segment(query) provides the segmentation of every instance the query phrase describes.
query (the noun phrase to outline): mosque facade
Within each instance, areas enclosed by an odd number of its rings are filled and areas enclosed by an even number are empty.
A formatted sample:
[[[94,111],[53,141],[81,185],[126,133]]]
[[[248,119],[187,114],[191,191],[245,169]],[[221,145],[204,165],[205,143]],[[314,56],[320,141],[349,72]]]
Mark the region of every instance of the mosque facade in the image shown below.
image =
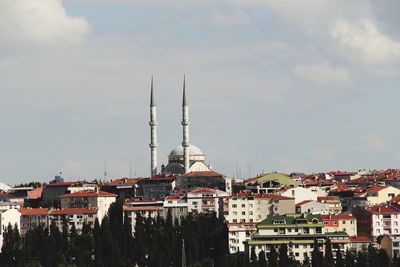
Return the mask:
[[[205,154],[197,146],[190,144],[189,131],[189,127],[190,123],[189,118],[189,107],[186,95],[185,77],[183,83],[182,114],[182,119],[181,123],[182,127],[182,143],[180,144],[169,153],[168,158],[168,163],[165,167],[162,164],[160,172],[158,172],[157,159],[157,110],[154,92],[153,77],[151,81],[150,118],[149,126],[150,125],[151,141],[149,145],[151,153],[151,177],[160,174],[165,174],[180,175],[200,171],[210,171],[212,166],[205,164]]]

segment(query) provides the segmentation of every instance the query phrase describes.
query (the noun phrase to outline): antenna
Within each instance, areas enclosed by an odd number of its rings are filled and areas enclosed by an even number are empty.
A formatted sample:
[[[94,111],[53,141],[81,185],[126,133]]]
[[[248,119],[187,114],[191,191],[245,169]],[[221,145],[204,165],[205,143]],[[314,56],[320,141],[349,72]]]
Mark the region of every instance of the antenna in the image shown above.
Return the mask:
[[[129,178],[132,178],[132,166],[130,162],[129,165]]]
[[[104,179],[106,182],[107,178],[107,173],[108,175],[107,170],[107,162],[105,159],[104,164]]]

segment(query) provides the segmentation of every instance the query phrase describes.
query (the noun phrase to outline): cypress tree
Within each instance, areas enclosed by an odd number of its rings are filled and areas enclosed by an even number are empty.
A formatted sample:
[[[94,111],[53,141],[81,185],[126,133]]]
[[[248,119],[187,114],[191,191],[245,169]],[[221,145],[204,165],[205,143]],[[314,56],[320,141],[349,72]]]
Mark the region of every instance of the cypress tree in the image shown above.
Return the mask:
[[[338,246],[336,256],[336,262],[335,267],[344,267],[344,262],[342,254],[340,249]]]
[[[266,253],[262,250],[261,250],[258,255],[259,267],[267,267],[267,262],[265,254]]]
[[[250,264],[251,267],[257,267],[258,263],[257,256],[255,250],[255,246],[252,246],[251,249]]]
[[[289,267],[288,249],[287,245],[285,244],[281,244],[279,248],[279,267]]]
[[[377,252],[376,248],[371,244],[368,246],[367,253],[367,260],[370,267],[374,267],[379,266],[379,260],[378,262]]]
[[[314,242],[312,254],[312,267],[323,267],[324,263],[324,261],[322,253],[319,248],[318,243],[316,239],[314,239]]]
[[[377,256],[379,264],[379,266],[384,267],[389,267],[390,265],[390,260],[388,255],[385,250],[381,248],[381,249],[378,250]]]
[[[267,257],[268,259],[269,267],[277,267],[278,265],[278,256],[274,245],[272,245],[270,249],[270,253],[268,253]]]
[[[346,250],[345,257],[345,266],[348,267],[355,267],[355,258],[354,254],[350,250]]]
[[[334,267],[334,262],[332,250],[331,242],[329,238],[328,237],[325,246],[325,267]]]
[[[356,266],[359,267],[363,267],[367,266],[367,258],[366,253],[365,253],[361,251],[359,251],[357,255],[357,261]]]
[[[310,259],[308,255],[305,255],[302,265],[304,267],[309,267],[311,266]]]

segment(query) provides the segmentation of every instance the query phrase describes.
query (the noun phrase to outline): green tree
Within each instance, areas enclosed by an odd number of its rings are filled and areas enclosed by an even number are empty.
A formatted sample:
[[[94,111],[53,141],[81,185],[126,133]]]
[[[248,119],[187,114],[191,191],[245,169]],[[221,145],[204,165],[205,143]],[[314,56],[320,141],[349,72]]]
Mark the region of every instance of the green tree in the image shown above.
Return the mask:
[[[17,265],[20,260],[20,239],[17,226],[15,224],[14,228],[9,224],[3,234],[3,245],[1,249],[1,258],[0,258],[3,266],[17,266]]]
[[[355,265],[355,258],[354,253],[349,250],[346,250],[345,257],[345,266],[348,267],[354,267]]]
[[[274,245],[272,245],[270,249],[270,251],[267,255],[269,266],[270,267],[277,267],[278,265],[278,255],[277,253]]]
[[[328,237],[325,246],[325,267],[334,267],[334,260],[332,251],[332,247],[331,242],[329,238]]]
[[[252,246],[251,249],[250,264],[251,267],[257,267],[258,265],[258,261],[257,256],[255,250],[255,246]]]
[[[340,247],[337,248],[336,257],[336,262],[335,267],[344,267],[344,262],[343,257],[341,252]]]
[[[390,265],[390,259],[388,255],[385,250],[381,248],[381,249],[378,250],[377,256],[379,264],[379,266],[384,267],[389,267]]]
[[[279,250],[279,267],[289,267],[288,249],[287,245],[283,243],[283,244],[280,245]]]
[[[310,259],[308,255],[305,255],[304,259],[302,263],[302,266],[305,267],[311,267]]]
[[[322,252],[320,251],[318,243],[316,239],[314,239],[313,249],[312,254],[312,267],[323,267],[324,265],[324,261]]]
[[[265,252],[262,250],[261,250],[258,255],[259,267],[267,267],[267,262]]]

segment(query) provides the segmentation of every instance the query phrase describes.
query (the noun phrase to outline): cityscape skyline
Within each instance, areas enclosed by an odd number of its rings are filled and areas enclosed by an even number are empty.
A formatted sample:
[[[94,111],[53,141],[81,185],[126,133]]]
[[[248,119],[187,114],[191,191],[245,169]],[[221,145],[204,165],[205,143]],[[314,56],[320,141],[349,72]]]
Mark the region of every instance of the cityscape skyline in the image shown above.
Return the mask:
[[[0,180],[12,184],[34,180],[47,181],[61,170],[67,178],[95,179],[103,177],[106,159],[108,179],[129,176],[148,176],[150,163],[148,119],[149,115],[150,79],[153,74],[158,113],[158,165],[166,164],[168,153],[181,142],[181,77],[186,73],[186,86],[190,105],[191,141],[202,149],[215,170],[230,176],[241,171],[243,177],[269,171],[299,172],[396,168],[400,162],[399,127],[396,123],[400,62],[400,44],[396,1],[358,1],[333,4],[326,1],[299,1],[297,10],[290,1],[203,1],[199,4],[180,1],[101,1],[79,0],[53,1],[30,1],[17,0],[0,2],[0,74],[2,103],[0,140]],[[53,21],[50,27],[46,19]]]

